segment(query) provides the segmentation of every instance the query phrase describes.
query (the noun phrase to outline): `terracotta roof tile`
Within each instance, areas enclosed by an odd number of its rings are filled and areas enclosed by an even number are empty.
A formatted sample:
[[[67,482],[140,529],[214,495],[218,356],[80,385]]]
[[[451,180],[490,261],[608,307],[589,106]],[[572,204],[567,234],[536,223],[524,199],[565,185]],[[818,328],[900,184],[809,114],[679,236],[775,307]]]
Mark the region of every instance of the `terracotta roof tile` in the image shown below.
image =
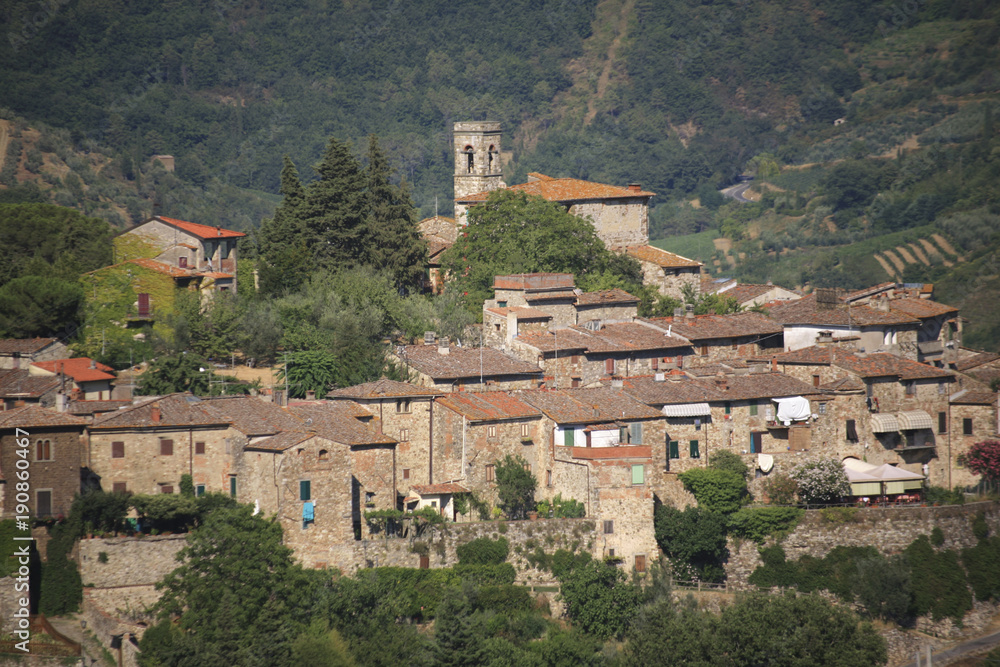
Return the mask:
[[[724,400],[714,388],[695,381],[683,375],[665,374],[663,381],[657,381],[654,376],[637,376],[623,379],[624,390],[642,402],[652,406],[660,406],[670,404],[700,403]]]
[[[420,372],[433,378],[446,380],[462,378],[478,378],[480,374],[491,377],[506,376],[540,376],[542,372],[538,366],[522,361],[491,348],[472,348],[450,347],[448,354],[440,354],[437,345],[411,345],[405,346],[402,358],[406,364]]]
[[[887,326],[909,324],[918,324],[918,320],[902,312],[882,311],[862,305],[848,307],[847,304],[837,304],[829,309],[819,309],[815,293],[794,301],[777,303],[769,306],[770,318],[785,325],[852,326]]]
[[[510,313],[514,313],[516,320],[545,319],[552,319],[552,315],[542,310],[528,307],[514,307],[512,308],[491,308],[485,309],[489,312],[506,317]]]
[[[796,379],[782,373],[755,373],[741,376],[726,376],[724,384],[720,384],[713,379],[708,378],[692,380],[716,391],[722,401],[746,400],[820,394],[825,393],[812,385]]]
[[[331,441],[349,446],[368,445],[395,445],[397,440],[377,431],[370,425],[358,419],[357,405],[352,406],[349,401],[327,401],[322,403],[296,405],[290,409],[304,424],[303,428]]]
[[[950,396],[950,403],[954,404],[977,405],[996,405],[998,396],[997,393],[989,391],[963,391]]]
[[[201,399],[189,393],[177,393],[159,397],[153,397],[120,410],[95,416],[91,430],[159,428],[165,426],[210,426],[229,427],[230,421],[203,408]],[[158,421],[153,420],[155,407],[159,409],[160,417]]]
[[[483,421],[493,421],[539,417],[541,414],[538,409],[514,396],[506,392],[491,391],[472,393],[459,392],[447,394],[444,398],[438,399],[438,404],[448,408],[474,422]]]
[[[577,296],[576,302],[578,306],[587,306],[613,304],[635,304],[639,302],[638,298],[623,290],[616,288],[615,289],[594,291],[595,292],[585,292]]]
[[[959,312],[957,308],[927,299],[911,298],[902,298],[890,300],[889,305],[891,310],[899,311],[906,315],[919,319],[924,319],[942,316],[955,315]]]
[[[1000,369],[988,368],[982,368],[969,371],[969,375],[970,375],[984,384],[988,384],[1000,378]]]
[[[57,374],[62,373],[72,378],[75,383],[115,379],[113,368],[104,364],[98,363],[87,357],[32,362],[32,366],[48,372]],[[94,368],[90,367],[93,362]]]
[[[641,261],[652,263],[664,268],[677,268],[700,267],[704,265],[702,263],[676,254],[653,246],[644,245],[642,246],[633,246],[626,249],[627,254]]]
[[[764,295],[768,292],[774,289],[783,289],[798,294],[797,290],[794,290],[775,285],[739,283],[727,289],[717,289],[712,291],[722,296],[735,298],[738,303],[746,303],[754,300]]]
[[[498,275],[494,277],[493,289],[522,290],[532,290],[571,289],[575,288],[574,277],[572,273],[529,273],[523,274]]]
[[[155,216],[155,219],[159,220],[165,223],[179,228],[203,239],[209,240],[219,238],[237,238],[247,236],[241,232],[180,220],[163,216]]]
[[[315,433],[300,431],[283,431],[272,436],[250,443],[244,446],[244,450],[285,451],[303,442],[316,436]]]
[[[957,370],[964,372],[985,364],[1000,360],[1000,354],[988,352],[981,352],[970,357],[960,360],[956,365]]]
[[[529,195],[539,196],[549,201],[562,202],[631,198],[648,198],[656,195],[655,193],[623,187],[591,182],[572,178],[553,178],[538,174],[531,174],[538,179],[527,183],[509,186],[508,189],[525,193]],[[487,201],[490,191],[467,195],[462,197],[456,197],[455,201],[462,203],[476,203]]]
[[[515,340],[523,344],[536,349],[541,352],[584,352],[593,341],[591,337],[583,335],[573,328],[560,328],[556,332],[548,331],[537,331],[519,335]]]
[[[16,353],[27,356],[36,353],[53,344],[59,341],[55,338],[31,338],[27,339],[0,339],[0,355],[10,355]]]
[[[558,329],[554,331],[534,332],[518,336],[515,340],[535,348],[542,352],[567,351],[583,351],[591,353],[607,353],[662,350],[673,350],[690,347],[690,342],[676,335],[667,336],[665,331],[636,322],[603,324],[599,330],[592,330],[582,326],[574,326]]]
[[[836,348],[833,346],[814,346],[816,345],[788,352],[773,355],[773,358],[780,364],[824,365],[829,365],[831,362],[832,354]],[[853,352],[848,350],[839,350],[838,354],[853,354]]]
[[[849,375],[842,378],[838,379],[819,385],[819,388],[829,391],[864,391],[866,386],[864,382],[854,375]]]
[[[133,401],[125,399],[126,400],[88,400],[74,401],[70,403],[67,408],[68,412],[75,415],[92,415],[100,413],[111,412],[131,405]]]
[[[741,338],[755,336],[768,336],[781,334],[783,330],[782,325],[762,314],[754,312],[744,312],[727,315],[703,315],[692,318],[653,318],[649,320],[665,330],[669,325],[673,331],[693,342],[707,340],[726,338]]]
[[[627,421],[661,418],[661,413],[631,396],[622,389],[605,387],[588,389],[536,390],[515,392],[515,396],[536,407],[549,418],[560,424],[588,424],[622,420]]]
[[[728,359],[717,363],[694,365],[687,365],[683,370],[688,376],[696,378],[703,377],[713,377],[721,373],[725,375],[731,375],[735,374],[737,370],[743,371],[749,369],[749,365],[745,361],[737,359]],[[693,359],[692,364],[696,363]]]
[[[77,426],[81,428],[87,424],[87,419],[66,413],[62,413],[35,405],[31,405],[4,411],[0,411],[0,429],[23,428],[33,428],[67,426]]]
[[[173,278],[188,277],[192,275],[192,271],[186,269],[182,269],[166,263],[147,258],[139,258],[130,260],[114,266],[120,266],[124,264],[132,264],[146,268],[169,276]]]
[[[301,421],[275,404],[252,396],[224,396],[202,399],[201,407],[208,413],[215,415],[222,421],[229,421],[234,428],[250,437],[275,434],[281,431],[302,429]]]
[[[901,358],[889,353],[877,353],[861,356],[850,354],[842,355],[838,353],[832,362],[836,366],[849,370],[863,378],[874,377],[895,376],[902,380],[935,378],[942,379],[950,379],[954,377],[951,372],[906,359]]]
[[[383,376],[378,380],[332,391],[326,395],[331,398],[366,399],[441,396],[443,392],[436,390],[418,386],[408,383],[391,380]]]
[[[848,301],[853,301],[874,295],[900,286],[900,284],[892,281],[879,284],[851,292],[843,296],[841,300]]]
[[[14,369],[5,371],[0,369],[0,397],[12,399],[17,398],[39,398],[49,392],[57,390],[62,382],[57,376],[32,376],[27,369]]]

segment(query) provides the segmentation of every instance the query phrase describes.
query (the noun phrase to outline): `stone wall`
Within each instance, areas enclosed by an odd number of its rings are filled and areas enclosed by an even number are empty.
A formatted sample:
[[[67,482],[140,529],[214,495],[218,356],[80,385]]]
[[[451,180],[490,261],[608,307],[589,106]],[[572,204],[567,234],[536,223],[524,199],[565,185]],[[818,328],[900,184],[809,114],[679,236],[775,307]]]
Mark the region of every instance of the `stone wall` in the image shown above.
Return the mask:
[[[74,496],[80,491],[81,439],[82,426],[68,428],[50,427],[29,429],[30,433],[29,439],[30,465],[28,469],[30,488],[28,506],[32,515],[36,515],[39,492],[50,491],[52,516],[68,515]],[[0,470],[4,471],[6,483],[2,485],[0,504],[4,518],[13,518],[16,510],[18,450],[16,432],[10,431],[0,437]],[[37,460],[39,441],[49,443],[50,460],[44,461]]]
[[[590,218],[597,235],[610,250],[623,249],[630,246],[646,245],[648,241],[648,198],[633,197],[635,198],[606,199],[572,204],[569,209],[570,213],[582,218]]]
[[[83,539],[78,542],[79,563],[82,580],[86,587],[108,588],[143,585],[153,585],[180,565],[175,556],[185,545],[185,535],[166,536],[124,537]],[[107,562],[101,562],[100,553],[107,553]]]

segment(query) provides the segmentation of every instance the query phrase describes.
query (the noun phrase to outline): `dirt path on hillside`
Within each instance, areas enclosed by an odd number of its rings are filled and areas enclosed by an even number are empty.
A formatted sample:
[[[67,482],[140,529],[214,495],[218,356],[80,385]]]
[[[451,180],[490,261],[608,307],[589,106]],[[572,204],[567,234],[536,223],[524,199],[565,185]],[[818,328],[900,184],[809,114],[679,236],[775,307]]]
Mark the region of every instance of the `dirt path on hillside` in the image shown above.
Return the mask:
[[[4,120],[0,120],[0,169],[3,168],[9,140],[9,121]]]
[[[887,260],[891,262],[896,269],[896,271],[901,273],[905,268],[905,264],[898,256],[894,254],[892,250],[884,250],[882,254]]]
[[[598,79],[596,95],[588,101],[588,110],[584,119],[585,125],[589,125],[597,115],[596,101],[603,99],[608,86],[617,53],[626,34],[627,30],[628,19],[634,7],[635,0],[625,0],[622,5],[615,28],[616,34],[608,48],[604,65]]]
[[[918,262],[914,257],[909,251],[906,246],[896,246],[895,250],[904,261],[908,264],[914,264]]]
[[[881,255],[876,253],[873,258],[879,263],[889,277],[895,277],[896,274],[891,267],[887,261]]]
[[[909,243],[908,246],[915,257],[919,260],[925,265],[929,266],[930,264],[928,257],[924,252],[922,248],[916,243]]]
[[[243,381],[252,382],[255,380],[259,380],[262,387],[271,387],[278,383],[277,374],[279,369],[278,365],[272,368],[265,367],[253,368],[243,365],[232,368],[222,368],[215,371],[215,375],[223,375],[233,377]]]
[[[958,253],[955,249],[944,237],[937,233],[935,233],[930,236],[934,241],[944,252],[957,257],[958,261],[964,261],[965,258]]]

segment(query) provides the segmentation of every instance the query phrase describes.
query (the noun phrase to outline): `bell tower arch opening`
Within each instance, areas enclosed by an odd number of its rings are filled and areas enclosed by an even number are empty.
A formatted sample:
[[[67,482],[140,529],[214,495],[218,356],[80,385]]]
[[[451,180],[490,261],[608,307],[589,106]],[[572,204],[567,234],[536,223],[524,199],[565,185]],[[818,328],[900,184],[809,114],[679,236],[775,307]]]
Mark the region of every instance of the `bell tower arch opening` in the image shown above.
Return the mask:
[[[506,187],[502,179],[502,159],[501,127],[499,122],[491,121],[466,121],[455,123],[453,127],[454,175],[454,194],[456,198],[494,190]],[[464,206],[456,204],[455,215],[460,224],[464,224]]]

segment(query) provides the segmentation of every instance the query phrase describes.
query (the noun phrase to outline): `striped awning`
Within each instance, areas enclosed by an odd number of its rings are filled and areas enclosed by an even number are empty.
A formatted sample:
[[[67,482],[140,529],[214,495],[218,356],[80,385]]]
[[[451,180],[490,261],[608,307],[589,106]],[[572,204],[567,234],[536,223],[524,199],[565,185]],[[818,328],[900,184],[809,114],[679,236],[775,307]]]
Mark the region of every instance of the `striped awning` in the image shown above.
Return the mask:
[[[691,403],[685,404],[664,405],[662,409],[663,414],[667,417],[694,417],[707,416],[711,415],[711,410],[708,403]]]
[[[897,416],[900,430],[910,430],[933,429],[933,422],[931,417],[926,411],[918,410],[900,412]]]
[[[884,413],[871,414],[871,424],[873,433],[880,433],[895,432],[900,430],[899,423],[895,415]]]

